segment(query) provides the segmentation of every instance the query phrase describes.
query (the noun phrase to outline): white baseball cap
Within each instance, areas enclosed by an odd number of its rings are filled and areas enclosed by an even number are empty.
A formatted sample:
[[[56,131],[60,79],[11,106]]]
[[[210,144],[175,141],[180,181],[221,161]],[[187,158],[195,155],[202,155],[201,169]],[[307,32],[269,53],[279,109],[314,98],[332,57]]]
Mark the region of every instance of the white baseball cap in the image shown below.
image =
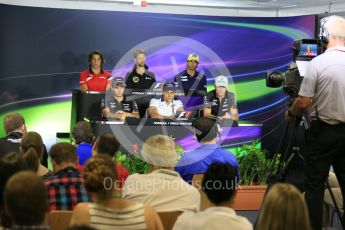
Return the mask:
[[[217,76],[215,80],[215,86],[218,87],[222,86],[226,88],[228,87],[228,81],[227,77],[226,77],[222,75],[218,76]]]

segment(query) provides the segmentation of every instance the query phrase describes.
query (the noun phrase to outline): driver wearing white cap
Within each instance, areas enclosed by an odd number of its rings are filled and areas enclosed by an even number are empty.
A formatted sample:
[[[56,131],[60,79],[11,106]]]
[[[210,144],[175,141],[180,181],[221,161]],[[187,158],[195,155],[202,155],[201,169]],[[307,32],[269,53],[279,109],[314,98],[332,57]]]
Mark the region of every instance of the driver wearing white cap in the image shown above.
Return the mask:
[[[220,75],[215,80],[215,89],[207,93],[205,97],[204,103],[205,107],[203,112],[205,117],[210,117],[222,119],[232,119],[238,121],[239,116],[238,115],[238,111],[234,93],[227,91],[228,85],[228,79],[224,76]]]

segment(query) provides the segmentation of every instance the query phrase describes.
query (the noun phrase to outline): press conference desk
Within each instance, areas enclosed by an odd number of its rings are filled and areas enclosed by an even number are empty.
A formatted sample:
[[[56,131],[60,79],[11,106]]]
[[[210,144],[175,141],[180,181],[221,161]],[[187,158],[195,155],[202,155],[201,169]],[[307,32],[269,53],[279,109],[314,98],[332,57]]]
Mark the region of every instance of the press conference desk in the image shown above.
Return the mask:
[[[85,118],[90,118],[101,117],[101,102],[105,97],[106,93],[111,93],[110,91],[106,92],[93,92],[95,91],[82,92],[78,89],[72,89],[72,99],[71,118],[71,122],[70,126],[71,130],[78,121],[82,121]],[[200,96],[193,96],[185,95],[184,91],[180,89],[176,89],[176,94],[183,103],[185,110],[194,109],[194,107],[203,104],[204,91],[194,91],[189,95],[193,95],[195,94]],[[125,89],[125,96],[133,96],[133,99],[139,98],[143,96],[159,96],[163,94],[161,87],[162,83],[155,82],[151,89]]]
[[[174,138],[177,145],[181,145],[186,153],[187,152],[196,148],[201,145],[194,139],[194,132],[192,126],[192,121],[186,120],[178,120],[143,119],[139,120],[138,118],[137,122],[133,121],[127,123],[116,121],[96,121],[94,120],[90,122],[96,136],[98,136],[107,132],[112,132],[119,141],[122,147],[122,150],[126,150],[133,153],[133,149],[140,148],[143,143],[151,136],[161,134],[170,136]],[[236,127],[232,127],[230,122],[225,122],[221,126],[220,138],[222,142],[223,147],[228,148],[235,147],[245,143],[249,143],[261,138],[261,124],[241,124]]]
[[[94,130],[96,137],[107,132],[113,132],[116,137],[119,141],[121,145],[121,150],[131,152],[133,152],[133,148],[139,149],[146,139],[154,135],[161,134],[170,136],[174,138],[177,145],[181,145],[185,151],[189,151],[198,147],[199,143],[194,138],[194,132],[192,126],[192,122],[188,120],[170,120],[148,119],[129,119],[127,123],[112,121],[103,121],[90,119],[90,123]],[[100,117],[101,111],[101,100],[105,97],[105,93],[91,92],[83,93],[78,90],[73,90],[72,97],[71,131],[77,121],[84,120],[84,118]],[[237,127],[232,127],[230,122],[225,122],[222,126],[220,137],[223,147],[234,147],[245,143],[249,143],[261,138],[261,124],[241,124]],[[162,92],[158,84],[151,90],[139,90],[127,92],[130,95],[139,96],[142,94],[159,96]],[[187,100],[184,103],[185,109],[188,110],[188,105],[192,108],[196,108],[200,103],[202,97],[186,96],[180,98]],[[177,91],[177,95],[184,93]]]

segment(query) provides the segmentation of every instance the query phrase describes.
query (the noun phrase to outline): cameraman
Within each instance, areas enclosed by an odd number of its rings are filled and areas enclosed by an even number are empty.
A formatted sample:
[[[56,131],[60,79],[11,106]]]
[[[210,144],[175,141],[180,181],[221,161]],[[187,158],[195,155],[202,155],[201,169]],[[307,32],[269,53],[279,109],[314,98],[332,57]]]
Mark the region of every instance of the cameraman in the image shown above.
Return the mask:
[[[305,162],[305,168],[304,177],[306,189],[305,194],[306,200],[309,210],[311,223],[314,230],[322,229],[322,206],[325,184],[331,164],[333,166],[340,185],[343,196],[345,192],[345,85],[345,19],[338,16],[331,16],[324,21],[321,21],[320,35],[323,42],[327,44],[327,50],[322,54],[313,59],[309,64],[308,70],[305,75],[297,98],[291,107],[285,114],[285,119],[290,122],[295,120],[296,116],[302,115],[308,108],[308,113],[311,120],[311,126],[306,135]]]

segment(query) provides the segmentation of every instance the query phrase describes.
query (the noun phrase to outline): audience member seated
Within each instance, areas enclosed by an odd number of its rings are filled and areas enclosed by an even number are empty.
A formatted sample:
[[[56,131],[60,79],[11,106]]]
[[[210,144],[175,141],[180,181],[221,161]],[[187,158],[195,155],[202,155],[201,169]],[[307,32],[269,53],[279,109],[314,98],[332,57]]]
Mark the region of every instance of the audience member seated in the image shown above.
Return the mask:
[[[143,144],[142,151],[143,160],[149,163],[151,173],[145,175],[143,174],[133,174],[128,177],[126,181],[122,192],[123,198],[149,204],[158,212],[185,211],[198,211],[200,208],[200,195],[197,189],[185,182],[174,169],[177,159],[177,154],[175,148],[175,144],[172,138],[164,135],[157,135],[152,137],[151,137]]]
[[[96,155],[89,160],[86,165],[84,171],[85,184],[88,191],[91,195],[94,203],[81,203],[76,206],[73,212],[71,220],[71,226],[88,225],[100,230],[107,229],[163,229],[162,224],[157,214],[152,207],[137,202],[124,200],[115,196],[117,188],[114,186],[117,179],[116,167],[111,158],[105,155]]]
[[[92,153],[92,145],[94,141],[95,137],[91,125],[87,122],[83,121],[79,121],[75,126],[72,132],[72,136],[75,144],[76,144],[77,148],[77,153],[78,157],[79,165],[83,166],[90,157],[91,159]]]
[[[102,113],[103,117],[109,120],[117,120],[124,121],[128,117],[134,117],[139,118],[139,114],[137,104],[132,96],[130,101],[129,97],[124,96],[125,86],[124,80],[120,77],[116,77],[112,80],[111,89],[111,93],[107,93],[105,98],[101,101]]]
[[[11,221],[7,215],[5,214],[4,207],[4,203],[3,196],[5,188],[5,186],[9,178],[16,173],[22,170],[28,170],[28,167],[26,163],[20,156],[17,152],[11,152],[0,158],[0,226],[4,228],[10,228],[11,226]]]
[[[84,71],[80,73],[80,90],[83,92],[89,91],[104,92],[110,87],[111,79],[111,74],[103,69],[103,65],[105,61],[104,58],[103,54],[99,51],[94,50],[90,53],[88,57],[89,67],[89,69]]]
[[[77,160],[76,147],[71,144],[67,143],[57,143],[52,146],[49,152],[55,175],[46,180],[45,184],[47,188],[48,192],[48,196],[49,208],[50,211],[59,210],[72,210],[80,202],[86,202],[90,201],[90,199],[85,188],[84,179],[76,168],[77,164]]]
[[[151,118],[162,119],[172,119],[176,117],[178,111],[179,112],[184,111],[183,105],[180,99],[175,98],[175,94],[176,88],[175,84],[171,82],[163,84],[163,94],[161,97],[153,98],[151,99],[149,107],[149,113]]]
[[[234,201],[236,196],[237,178],[237,169],[229,164],[223,164],[213,163],[208,168],[204,175],[202,183],[202,188],[208,198],[213,204],[213,206],[208,208],[204,211],[196,213],[186,212],[179,217],[176,222],[173,229],[176,230],[183,229],[201,229],[205,230],[230,229],[238,230],[253,229],[252,225],[246,218],[238,216],[233,208]],[[266,228],[270,230],[275,228]]]
[[[13,151],[19,153],[20,151],[20,144],[22,137],[27,131],[24,118],[21,114],[17,113],[10,113],[4,117],[3,124],[4,130],[7,136],[2,138],[0,138],[0,157],[9,152]],[[44,144],[44,149],[42,158],[41,159],[41,164],[46,167],[48,166],[48,154],[45,146]]]
[[[256,227],[257,230],[278,229],[298,229],[311,230],[311,226],[310,224],[308,210],[303,196],[297,188],[290,184],[285,184],[279,183],[274,185],[273,185],[271,189],[267,194],[264,201]]]
[[[207,93],[204,103],[205,107],[203,112],[205,117],[211,117],[221,119],[232,119],[238,121],[238,111],[235,97],[234,93],[227,91],[228,85],[228,80],[225,76],[219,75],[215,80],[215,89]]]
[[[46,179],[53,175],[53,172],[41,164],[41,160],[43,155],[44,150],[44,146],[43,141],[39,133],[33,132],[27,132],[27,133],[23,135],[20,146],[20,153],[30,169],[43,179]]]
[[[8,215],[13,222],[13,230],[35,229],[39,230],[49,229],[48,227],[43,225],[48,208],[47,205],[47,192],[45,188],[43,180],[38,176],[34,173],[29,171],[24,171],[18,173],[11,177],[6,185],[4,195],[5,209]]]
[[[328,181],[336,201],[336,203],[342,214],[344,213],[343,202],[343,197],[342,195],[340,186],[336,176],[334,172],[329,172],[329,174]],[[330,194],[329,190],[326,187],[324,195],[324,202],[334,208],[335,207]]]
[[[230,152],[222,149],[217,143],[217,137],[219,133],[218,127],[215,120],[208,118],[200,118],[194,122],[195,136],[197,140],[201,145],[201,146],[192,151],[184,153],[174,169],[180,174],[183,179],[189,183],[192,183],[192,179],[194,174],[203,174],[211,163],[222,163],[229,164],[233,165],[236,170],[238,177],[238,182],[239,180],[238,164],[235,156]]]
[[[12,151],[19,152],[20,144],[22,136],[22,135],[26,133],[26,128],[25,121],[22,115],[18,113],[13,113],[9,114],[4,117],[3,124],[4,130],[7,136],[0,138],[0,157]]]
[[[93,155],[102,154],[110,156],[113,160],[114,162],[115,160],[115,155],[119,148],[120,144],[116,138],[112,133],[106,133],[97,138],[97,139],[94,145],[93,150]],[[122,189],[124,182],[127,178],[129,174],[128,170],[122,166],[121,162],[117,162],[116,165],[118,177],[118,187]]]

